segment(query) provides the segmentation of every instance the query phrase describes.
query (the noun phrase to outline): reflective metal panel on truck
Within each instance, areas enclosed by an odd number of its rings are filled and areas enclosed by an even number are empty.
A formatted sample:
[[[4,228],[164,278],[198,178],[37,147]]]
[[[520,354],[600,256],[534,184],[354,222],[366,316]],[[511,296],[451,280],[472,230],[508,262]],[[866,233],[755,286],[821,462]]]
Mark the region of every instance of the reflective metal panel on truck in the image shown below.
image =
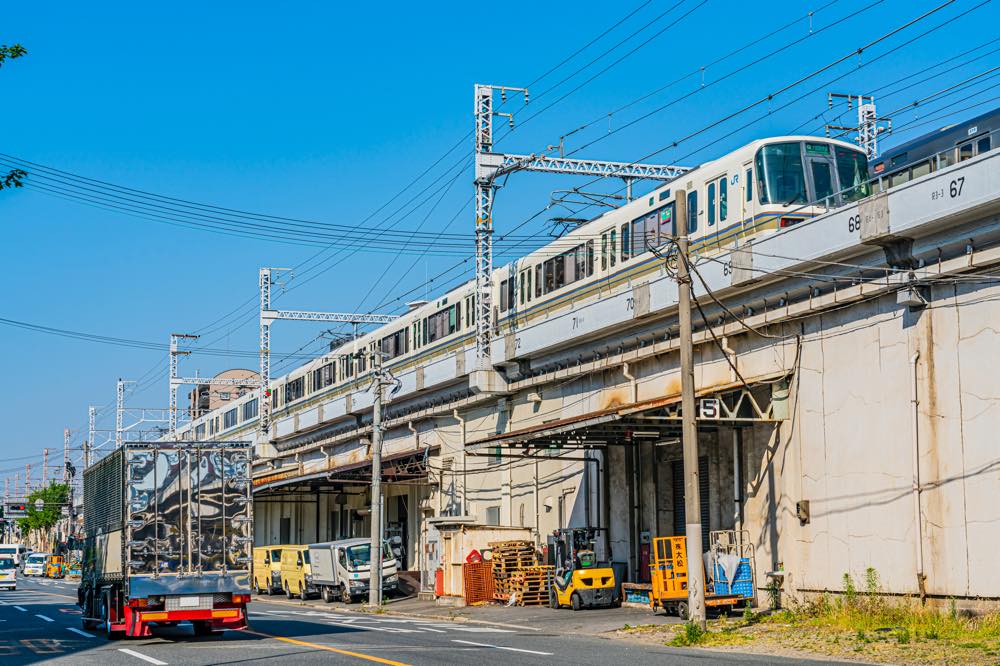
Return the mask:
[[[183,578],[211,572],[233,575],[233,589],[241,589],[248,570],[252,545],[252,520],[248,471],[249,453],[246,446],[220,444],[208,446],[165,444],[132,445],[128,451],[128,552],[131,574],[139,576],[177,576],[177,580],[160,579],[156,585],[174,589],[199,586],[193,579],[184,585]],[[149,585],[136,580],[143,589]]]

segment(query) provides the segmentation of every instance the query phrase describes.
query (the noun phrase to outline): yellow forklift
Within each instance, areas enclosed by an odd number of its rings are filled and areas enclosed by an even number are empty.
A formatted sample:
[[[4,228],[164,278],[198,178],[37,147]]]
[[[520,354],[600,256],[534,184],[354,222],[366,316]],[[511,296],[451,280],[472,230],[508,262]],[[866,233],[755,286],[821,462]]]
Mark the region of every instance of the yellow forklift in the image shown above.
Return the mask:
[[[601,543],[598,538],[603,538],[604,528],[565,528],[554,531],[548,538],[548,563],[555,568],[549,594],[549,604],[552,609],[569,606],[575,611],[585,608],[620,606],[621,600],[613,569],[608,562],[598,560],[597,549]]]

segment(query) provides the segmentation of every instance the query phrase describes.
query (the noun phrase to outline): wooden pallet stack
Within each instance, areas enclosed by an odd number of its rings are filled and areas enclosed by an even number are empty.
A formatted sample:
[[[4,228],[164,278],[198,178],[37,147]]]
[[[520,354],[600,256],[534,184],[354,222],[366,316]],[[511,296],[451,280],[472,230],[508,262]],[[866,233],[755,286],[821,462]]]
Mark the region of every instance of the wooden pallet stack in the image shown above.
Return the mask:
[[[553,575],[554,567],[550,566],[533,566],[522,569],[511,576],[509,586],[515,595],[515,603],[520,606],[533,605],[546,605],[549,601],[549,591]]]
[[[490,542],[495,593],[494,597],[497,601],[508,602],[513,593],[518,605],[527,605],[544,604],[548,602],[549,583],[552,575],[552,567],[539,566],[537,554],[533,542],[529,541]]]

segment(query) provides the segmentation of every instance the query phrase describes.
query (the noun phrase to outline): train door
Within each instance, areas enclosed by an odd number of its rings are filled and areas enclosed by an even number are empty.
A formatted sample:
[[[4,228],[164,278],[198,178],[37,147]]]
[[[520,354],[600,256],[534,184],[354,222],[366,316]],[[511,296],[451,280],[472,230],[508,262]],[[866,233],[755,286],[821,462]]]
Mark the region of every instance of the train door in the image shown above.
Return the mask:
[[[807,200],[817,206],[822,206],[827,208],[839,206],[840,197],[836,180],[836,170],[830,144],[806,143],[805,148],[804,163],[809,191]]]
[[[753,162],[746,162],[742,167],[740,177],[741,185],[738,189],[738,193],[740,204],[740,223],[741,227],[740,236],[741,238],[752,231],[755,214],[755,189],[756,185],[753,176]]]

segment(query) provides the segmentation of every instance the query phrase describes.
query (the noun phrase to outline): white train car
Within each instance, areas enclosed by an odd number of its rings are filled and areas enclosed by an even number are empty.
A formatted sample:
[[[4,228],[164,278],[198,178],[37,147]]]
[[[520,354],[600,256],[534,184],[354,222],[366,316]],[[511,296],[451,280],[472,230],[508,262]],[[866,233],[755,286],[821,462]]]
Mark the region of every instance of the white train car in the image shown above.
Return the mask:
[[[496,269],[493,278],[494,322],[499,335],[582,300],[600,298],[639,277],[662,269],[662,260],[652,251],[676,233],[676,194],[682,190],[688,201],[690,247],[694,253],[713,254],[737,242],[785,227],[869,195],[868,164],[864,152],[850,143],[808,136],[784,136],[755,141],[716,160],[704,164],[640,198],[600,216],[518,260]],[[330,404],[369,380],[368,353],[381,346],[388,367],[398,375],[419,366],[422,379],[404,387],[403,395],[436,385],[435,367],[447,361],[455,366],[436,372],[441,382],[465,374],[465,359],[475,340],[475,282],[470,281],[427,303],[421,304],[399,318],[272,381],[270,397],[275,420],[293,412],[301,416],[314,405]],[[226,415],[210,414],[191,425],[195,439],[249,429],[258,412],[255,396],[248,395],[226,408]],[[365,407],[342,400],[337,410],[324,412],[324,420]]]

